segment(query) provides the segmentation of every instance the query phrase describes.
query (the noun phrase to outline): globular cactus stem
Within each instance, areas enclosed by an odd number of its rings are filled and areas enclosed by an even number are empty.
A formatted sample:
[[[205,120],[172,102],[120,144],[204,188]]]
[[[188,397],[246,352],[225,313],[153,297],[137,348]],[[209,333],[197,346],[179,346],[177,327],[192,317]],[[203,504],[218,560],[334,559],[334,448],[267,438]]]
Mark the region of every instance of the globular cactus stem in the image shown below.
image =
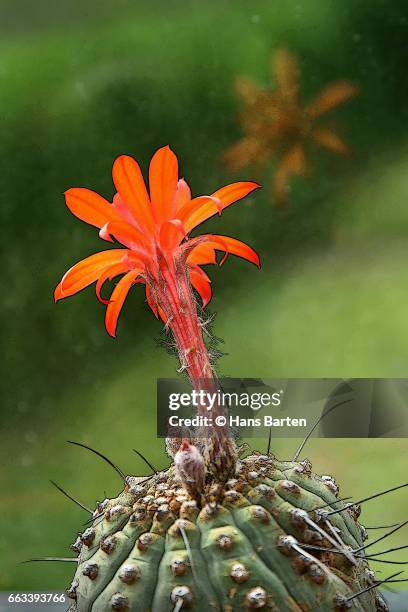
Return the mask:
[[[402,580],[397,573],[378,579],[368,565],[371,558],[365,551],[378,540],[366,543],[367,533],[358,521],[359,506],[342,503],[334,478],[314,474],[309,461],[281,462],[272,455],[253,454],[240,461],[233,477],[222,486],[217,501],[211,501],[209,493],[201,506],[188,490],[190,468],[182,453],[191,459],[198,450],[185,439],[172,467],[143,481],[129,477],[125,490],[117,497],[97,505],[93,522],[74,543],[78,568],[67,595],[72,599],[71,612],[108,612],[116,609],[125,612],[171,612],[191,609],[196,612],[242,612],[260,609],[269,612],[385,612],[389,609],[378,590],[379,586]],[[375,497],[391,492],[385,491],[371,496]]]

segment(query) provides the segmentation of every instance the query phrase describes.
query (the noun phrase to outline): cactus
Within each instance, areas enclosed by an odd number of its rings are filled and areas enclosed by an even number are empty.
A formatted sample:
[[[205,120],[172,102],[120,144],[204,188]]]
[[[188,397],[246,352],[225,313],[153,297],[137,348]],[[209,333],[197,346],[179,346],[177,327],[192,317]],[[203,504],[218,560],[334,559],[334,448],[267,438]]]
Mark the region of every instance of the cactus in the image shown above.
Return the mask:
[[[386,604],[374,586],[378,583],[364,555],[365,531],[358,522],[359,506],[342,504],[343,511],[329,516],[329,512],[339,508],[338,487],[331,477],[319,477],[312,473],[310,461],[280,462],[272,454],[255,453],[238,462],[236,473],[221,489],[215,483],[209,488],[206,501],[201,507],[183,488],[174,466],[147,479],[127,477],[124,491],[116,498],[102,501],[95,510],[91,524],[71,547],[78,553],[78,567],[68,593],[73,601],[71,609],[80,612],[119,610],[160,612],[187,609],[199,612],[215,611],[256,610],[301,612],[307,610],[332,611],[353,610],[387,610]]]
[[[388,609],[377,588],[381,583],[367,565],[365,531],[358,523],[359,507],[339,500],[337,486],[331,477],[314,475],[309,461],[280,462],[270,453],[253,453],[242,460],[228,425],[201,429],[192,436],[188,431],[167,440],[167,450],[173,460],[170,467],[147,478],[127,476],[108,459],[94,450],[115,468],[125,485],[116,499],[105,499],[91,512],[90,522],[71,547],[79,556],[69,559],[78,566],[68,593],[72,601],[71,610],[79,612],[101,612],[113,610],[158,612],[187,610],[204,611],[265,610],[287,612],[362,610],[369,612]],[[128,156],[120,156],[113,165],[113,178],[117,191],[112,204],[87,189],[70,189],[66,194],[67,205],[76,216],[99,228],[101,239],[123,243],[126,249],[113,249],[90,256],[69,270],[55,289],[55,300],[65,298],[96,281],[96,296],[107,305],[105,321],[109,334],[115,336],[118,317],[129,289],[136,283],[145,283],[147,302],[157,318],[161,318],[177,349],[181,369],[188,374],[194,389],[217,390],[213,356],[204,341],[194,289],[206,305],[212,296],[209,279],[200,266],[216,262],[216,251],[232,253],[259,265],[258,255],[247,245],[230,237],[206,234],[191,238],[188,234],[202,222],[259,187],[256,183],[243,182],[225,186],[211,195],[193,198],[186,182],[178,177],[178,159],[167,146],[155,153],[149,167],[150,193],[146,189],[138,163]],[[124,273],[108,301],[101,297],[104,281]],[[215,405],[212,413],[221,414],[224,407]],[[199,405],[198,414],[205,412],[206,405]]]

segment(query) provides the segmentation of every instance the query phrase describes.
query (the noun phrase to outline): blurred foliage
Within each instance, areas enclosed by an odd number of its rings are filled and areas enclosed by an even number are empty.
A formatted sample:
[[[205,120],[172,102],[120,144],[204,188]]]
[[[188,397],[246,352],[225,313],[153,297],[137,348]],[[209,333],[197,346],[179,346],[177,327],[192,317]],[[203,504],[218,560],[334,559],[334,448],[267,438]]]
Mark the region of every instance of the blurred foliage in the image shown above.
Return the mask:
[[[129,450],[136,446],[160,466],[165,464],[161,442],[155,439],[155,378],[174,375],[175,362],[154,345],[161,328],[149,312],[137,287],[127,299],[116,342],[103,329],[103,308],[90,289],[54,307],[51,291],[69,265],[100,248],[97,231],[76,221],[65,208],[62,192],[72,186],[87,186],[108,197],[113,193],[110,171],[114,157],[123,153],[133,154],[144,166],[157,146],[170,143],[195,194],[207,193],[234,179],[221,166],[221,152],[241,135],[235,121],[238,108],[233,85],[238,73],[264,81],[273,51],[285,45],[298,56],[306,100],[333,78],[347,78],[360,85],[361,94],[340,112],[341,129],[354,154],[341,164],[317,153],[312,162],[317,174],[311,182],[293,179],[290,207],[281,213],[272,208],[267,188],[206,224],[205,230],[239,236],[260,251],[264,264],[261,272],[231,257],[222,272],[211,270],[215,296],[211,308],[219,312],[214,332],[225,340],[228,355],[220,361],[220,372],[237,376],[405,376],[408,335],[407,316],[408,151],[405,131],[408,117],[407,62],[408,19],[405,0],[336,0],[166,1],[134,2],[123,0],[90,1],[4,0],[0,2],[0,162],[1,221],[3,229],[3,318],[2,333],[4,364],[0,444],[5,486],[0,502],[3,527],[0,537],[1,588],[62,588],[71,571],[68,567],[19,566],[15,563],[30,556],[63,553],[85,516],[54,491],[46,479],[53,478],[88,504],[103,496],[108,468],[81,449],[65,448],[64,439],[77,439],[103,450],[130,473],[145,470]],[[316,470],[336,473],[345,495],[363,494],[406,479],[407,441],[365,441],[351,446],[347,441],[312,441]],[[403,518],[404,498],[401,492],[387,518],[380,502],[367,507],[367,523],[389,523]],[[286,457],[296,445],[293,440],[285,446],[279,440],[275,450]],[[112,473],[109,495],[120,487]]]

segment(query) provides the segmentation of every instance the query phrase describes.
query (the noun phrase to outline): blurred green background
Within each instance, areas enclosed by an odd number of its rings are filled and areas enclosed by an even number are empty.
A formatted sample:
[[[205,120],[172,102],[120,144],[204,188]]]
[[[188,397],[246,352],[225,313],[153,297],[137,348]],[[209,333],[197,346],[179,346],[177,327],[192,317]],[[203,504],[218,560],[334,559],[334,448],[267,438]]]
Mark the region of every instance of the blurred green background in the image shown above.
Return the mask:
[[[142,290],[135,288],[127,300],[116,341],[103,328],[104,309],[90,289],[55,306],[52,299],[53,288],[69,265],[102,247],[96,230],[71,217],[64,204],[63,191],[74,186],[87,186],[109,197],[114,193],[110,173],[113,158],[121,153],[133,154],[145,167],[155,148],[169,143],[180,158],[181,171],[197,194],[208,193],[236,178],[225,173],[220,162],[221,151],[241,135],[236,123],[237,101],[233,86],[236,75],[246,74],[266,83],[272,53],[284,44],[300,58],[303,94],[308,100],[329,81],[345,77],[360,85],[361,95],[344,107],[334,110],[330,119],[352,148],[353,156],[343,160],[320,151],[312,154],[314,173],[308,180],[293,179],[287,210],[274,209],[269,188],[273,167],[263,177],[246,170],[238,178],[260,180],[266,187],[202,228],[232,235],[251,243],[262,255],[262,271],[231,257],[223,269],[212,269],[216,334],[224,339],[226,354],[218,366],[223,375],[273,377],[406,377],[408,347],[408,137],[406,131],[408,115],[408,12],[405,0],[207,0],[93,1],[1,0],[0,5],[0,185],[2,234],[2,340],[4,363],[1,415],[0,589],[64,589],[72,572],[71,564],[18,564],[30,556],[63,555],[87,516],[50,486],[51,477],[88,505],[121,489],[115,473],[89,452],[65,444],[68,439],[82,441],[106,453],[128,473],[146,473],[146,467],[130,449],[137,448],[159,467],[166,465],[162,442],[155,437],[155,378],[173,376],[177,363],[156,345],[161,326],[147,310]],[[306,451],[317,472],[336,474],[343,495],[362,496],[407,480],[408,440],[312,440]],[[407,494],[404,490],[364,506],[363,522],[372,525],[406,520]],[[283,459],[291,456],[299,442],[279,440],[272,447]],[[408,528],[394,536],[391,546],[407,542]],[[264,450],[266,440],[250,442]],[[405,559],[403,550],[392,558]]]

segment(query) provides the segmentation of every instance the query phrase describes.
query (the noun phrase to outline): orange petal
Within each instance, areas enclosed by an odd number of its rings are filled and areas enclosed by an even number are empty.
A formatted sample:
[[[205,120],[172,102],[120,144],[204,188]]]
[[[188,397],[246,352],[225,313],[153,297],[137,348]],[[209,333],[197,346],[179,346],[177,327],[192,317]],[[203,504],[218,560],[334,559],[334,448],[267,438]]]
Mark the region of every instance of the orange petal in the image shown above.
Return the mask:
[[[305,110],[312,119],[320,116],[335,107],[346,102],[358,93],[359,89],[356,85],[348,81],[338,81],[330,84],[323,89],[309,105]]]
[[[295,56],[286,49],[279,49],[274,56],[273,70],[278,84],[279,90],[282,96],[295,103],[298,103],[299,89],[299,69],[298,62]]]
[[[179,244],[186,234],[186,231],[182,223],[179,219],[172,219],[172,220],[164,222],[160,229],[160,243],[164,251],[165,250],[170,250],[174,248]]]
[[[146,255],[152,249],[144,234],[125,221],[119,222],[109,222],[102,228],[99,234],[102,238],[107,239],[112,235],[120,242],[132,250],[139,250],[141,253]]]
[[[146,297],[148,304],[156,318],[160,317],[164,323],[166,323],[168,319],[167,315],[161,307],[162,306],[158,305],[156,300],[153,295],[149,285],[146,284]]]
[[[333,152],[338,154],[345,155],[349,153],[349,148],[341,138],[334,132],[327,128],[317,128],[312,131],[311,136],[314,141],[321,146]]]
[[[204,205],[206,205],[212,208],[214,215],[217,211],[220,215],[222,211],[222,204],[220,199],[213,196],[199,196],[189,201],[182,207],[178,210],[177,215],[181,222],[186,223],[188,227],[190,222],[191,217],[195,215]]]
[[[107,232],[108,223],[107,223],[100,229],[99,233],[99,237],[105,241],[114,242],[110,235],[108,231]]]
[[[129,270],[128,264],[125,262],[121,262],[110,267],[104,270],[101,275],[98,279],[96,283],[95,289],[98,300],[105,305],[109,304],[110,300],[106,300],[102,298],[101,294],[101,290],[104,283],[108,280],[112,280],[112,278]]]
[[[190,269],[190,277],[191,283],[193,287],[199,294],[202,300],[202,304],[204,308],[208,304],[212,297],[211,282],[209,278],[205,272],[197,266],[195,266]]]
[[[220,235],[209,235],[209,244],[214,243],[216,250],[225,250],[225,245],[227,248],[229,253],[238,256],[251,262],[260,268],[260,260],[258,254],[250,246],[243,242],[231,237]]]
[[[111,298],[107,307],[105,317],[105,325],[108,332],[112,337],[115,337],[118,318],[128,293],[131,287],[135,282],[137,277],[140,273],[142,269],[136,269],[129,272],[124,276],[123,276],[115,287],[112,293]]]
[[[225,186],[221,188],[212,194],[211,195],[216,198],[220,200],[222,205],[222,209],[239,200],[245,197],[250,193],[256,189],[260,188],[262,186],[255,182],[251,182],[236,182]]]
[[[191,190],[188,184],[184,179],[180,179],[177,184],[175,199],[175,207],[176,211],[186,204],[191,200]]]
[[[54,293],[55,301],[72,295],[76,293],[97,280],[103,271],[108,267],[120,262],[126,253],[125,249],[111,249],[113,250],[104,251],[94,254],[77,263],[66,272]]]
[[[176,156],[171,150],[169,146],[165,146],[156,151],[152,158],[149,168],[149,176],[150,196],[153,208],[155,212],[157,222],[160,224],[174,215],[174,208],[176,191],[178,180],[178,161]]]
[[[122,260],[123,262],[127,264],[129,269],[138,268],[145,268],[145,264],[144,261],[139,253],[135,251],[129,250],[125,250],[124,252],[124,256]]]
[[[127,205],[131,213],[139,224],[150,232],[154,232],[154,221],[149,197],[139,165],[131,156],[123,155],[117,158],[113,164],[112,173],[113,180],[117,190],[121,197]]]
[[[61,283],[59,283],[55,289],[54,292],[54,299],[55,303],[64,298],[65,297],[62,292],[61,285]]]
[[[162,308],[158,304],[158,313],[160,317],[164,323],[167,323],[168,318],[166,314]]]
[[[110,221],[122,221],[121,217],[118,213],[108,201],[94,191],[84,188],[72,188],[65,192],[66,205],[73,214],[82,220],[90,224],[100,228]]]
[[[211,246],[206,243],[202,244],[198,244],[190,253],[187,258],[187,263],[194,265],[217,264],[216,258],[215,249]]]
[[[215,250],[221,250],[225,252],[224,256],[221,260],[219,264],[220,267],[224,264],[227,259],[229,254],[229,250],[227,242],[225,241],[223,236],[212,235],[208,235],[208,240],[209,240],[208,244],[211,246],[212,245]]]
[[[204,256],[205,252],[204,247],[208,248],[207,255],[209,256],[209,249],[225,251],[226,255],[221,262],[220,265],[222,265],[229,254],[233,254],[249,261],[260,267],[260,262],[258,254],[250,247],[246,244],[236,239],[227,236],[211,234],[206,234],[198,237],[192,240],[197,242],[197,246],[192,249],[190,254],[188,257],[188,262],[191,263],[194,261],[194,257],[190,260],[196,249]],[[185,248],[186,250],[189,248],[189,244],[187,241]]]
[[[138,228],[140,230],[146,231],[143,225],[137,221],[135,217],[132,213],[131,210],[119,193],[117,193],[113,196],[112,205],[116,211],[121,215],[122,221],[126,221],[134,227]]]
[[[260,187],[259,183],[251,182],[238,182],[225,186],[213,193],[210,197],[220,201],[221,203],[221,211],[233,203],[243,198],[254,190]],[[184,222],[185,227],[188,232],[215,214],[214,203],[212,200],[207,198],[208,199],[195,210],[191,212],[188,218]]]

